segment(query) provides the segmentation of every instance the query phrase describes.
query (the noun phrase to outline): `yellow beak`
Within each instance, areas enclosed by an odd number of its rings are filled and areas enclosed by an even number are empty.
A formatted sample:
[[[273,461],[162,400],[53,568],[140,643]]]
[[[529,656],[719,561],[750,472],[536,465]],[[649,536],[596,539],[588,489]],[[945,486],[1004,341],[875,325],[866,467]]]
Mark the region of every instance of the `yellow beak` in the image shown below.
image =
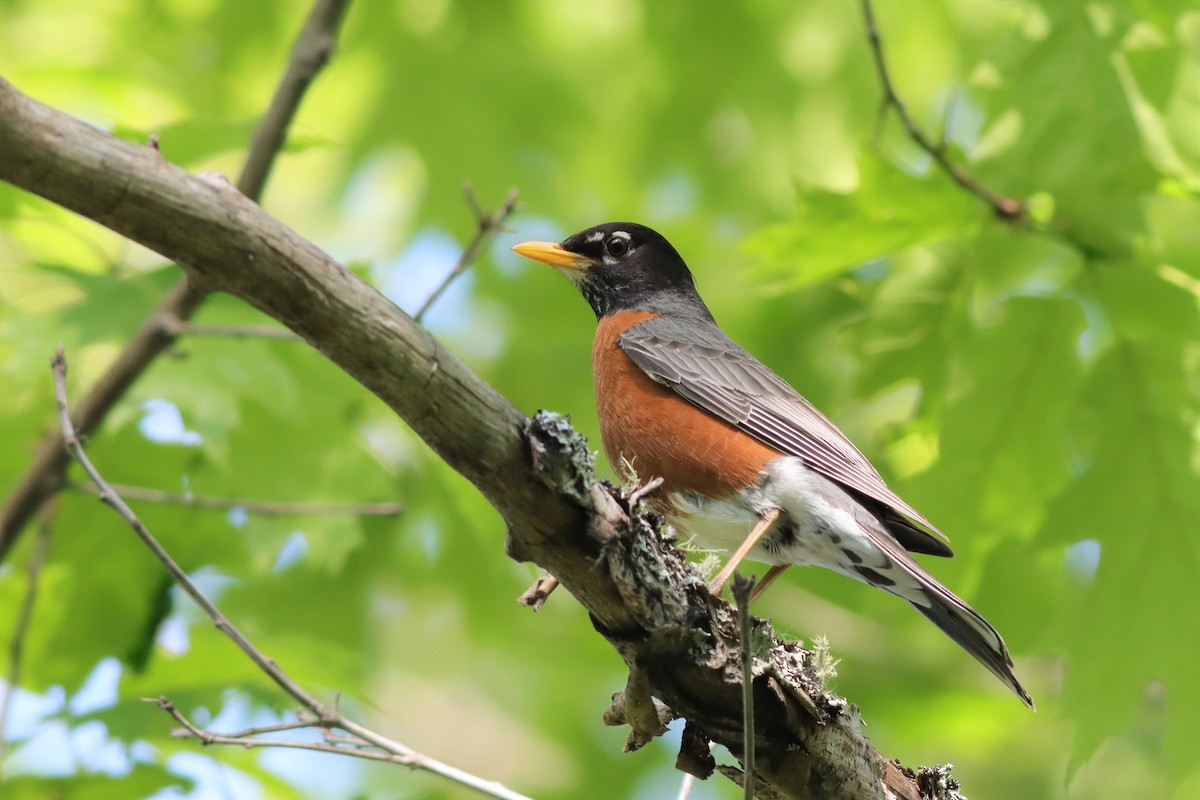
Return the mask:
[[[529,241],[512,246],[512,250],[520,255],[562,270],[574,272],[582,272],[591,267],[595,262],[589,257],[568,251],[556,243],[540,241]]]

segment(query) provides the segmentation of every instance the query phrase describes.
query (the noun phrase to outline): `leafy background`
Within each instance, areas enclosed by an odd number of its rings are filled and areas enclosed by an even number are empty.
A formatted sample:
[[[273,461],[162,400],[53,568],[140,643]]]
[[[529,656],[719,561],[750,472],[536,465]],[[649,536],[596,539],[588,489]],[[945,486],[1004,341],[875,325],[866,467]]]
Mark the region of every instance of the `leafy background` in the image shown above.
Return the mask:
[[[951,761],[972,797],[1199,797],[1200,687],[1194,668],[1200,634],[1193,589],[1200,566],[1197,399],[1200,382],[1200,14],[1190,2],[881,1],[877,11],[895,79],[915,118],[984,184],[1032,203],[1029,224],[1008,226],[937,171],[892,118],[878,122],[879,89],[855,5],[840,1],[727,3],[405,0],[352,6],[336,58],[305,101],[263,202],[270,211],[370,278],[402,307],[414,310],[450,267],[474,226],[460,186],[469,177],[487,206],[518,185],[524,207],[485,258],[434,307],[427,324],[523,410],[564,410],[598,444],[588,371],[591,313],[563,280],[506,252],[520,238],[558,238],[599,221],[633,218],[662,230],[686,256],[722,325],[841,423],[901,493],[951,534],[958,556],[933,568],[1003,630],[1040,711],[1032,715],[927,623],[887,596],[813,570],[789,575],[757,609],[799,637],[827,634],[842,665],[834,686],[860,705],[879,749],[910,764]],[[670,742],[622,755],[623,731],[598,724],[609,694],[623,685],[622,665],[566,594],[535,615],[512,602],[536,573],[504,558],[499,516],[368,394],[299,343],[187,337],[135,385],[88,446],[110,481],[201,494],[274,501],[403,501],[400,517],[265,517],[141,503],[142,517],[250,636],[300,680],[419,750],[538,797],[667,797],[678,787]],[[169,738],[169,720],[138,698],[162,693],[218,729],[277,718],[287,704],[170,586],[118,519],[85,493],[65,492],[58,508],[9,727],[1,788],[6,797],[458,798],[466,793],[425,775],[320,756],[205,749]],[[235,170],[307,9],[287,2],[6,0],[0,1],[0,73],[32,96],[138,142],[157,132],[165,156],[191,169]],[[6,186],[0,186],[0,492],[17,480],[53,416],[47,356],[65,342],[76,395],[102,371],[178,272],[108,232]],[[0,640],[9,643],[36,538],[30,530],[0,570]],[[200,323],[263,323],[237,302],[215,297],[198,314]],[[735,797],[734,786],[710,780],[693,798]]]

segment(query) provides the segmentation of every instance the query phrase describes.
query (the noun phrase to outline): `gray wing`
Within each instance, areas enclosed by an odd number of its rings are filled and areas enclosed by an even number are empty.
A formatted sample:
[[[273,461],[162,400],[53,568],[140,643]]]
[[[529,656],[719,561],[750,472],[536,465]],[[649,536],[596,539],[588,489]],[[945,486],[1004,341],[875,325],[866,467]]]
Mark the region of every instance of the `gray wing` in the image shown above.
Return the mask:
[[[618,346],[647,375],[699,407],[718,416],[772,448],[803,459],[807,466],[841,485],[861,499],[873,500],[878,516],[907,550],[937,555],[952,555],[943,534],[919,513],[889,489],[875,468],[838,428],[787,383],[734,342],[709,320],[656,317],[633,326],[618,339]]]

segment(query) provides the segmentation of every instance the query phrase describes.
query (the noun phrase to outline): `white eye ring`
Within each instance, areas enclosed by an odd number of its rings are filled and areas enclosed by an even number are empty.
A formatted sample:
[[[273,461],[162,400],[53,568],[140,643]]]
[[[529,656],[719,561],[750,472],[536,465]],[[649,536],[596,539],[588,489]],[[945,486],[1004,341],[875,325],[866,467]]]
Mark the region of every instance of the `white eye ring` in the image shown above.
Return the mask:
[[[606,253],[614,258],[620,258],[628,254],[632,247],[631,240],[628,234],[621,232],[616,232],[608,237],[604,242],[604,246]]]

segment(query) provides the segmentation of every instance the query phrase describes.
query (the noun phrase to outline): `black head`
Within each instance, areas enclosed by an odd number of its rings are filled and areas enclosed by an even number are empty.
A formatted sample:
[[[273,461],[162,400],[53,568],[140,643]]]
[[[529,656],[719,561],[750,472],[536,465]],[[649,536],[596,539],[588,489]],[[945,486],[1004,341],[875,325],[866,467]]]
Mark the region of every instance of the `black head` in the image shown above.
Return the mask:
[[[512,247],[517,253],[554,267],[575,283],[598,317],[624,310],[642,310],[691,314],[712,318],[697,292],[691,273],[674,247],[661,235],[649,228],[635,223],[616,222],[599,225],[572,235],[559,244],[544,242],[526,242]]]

